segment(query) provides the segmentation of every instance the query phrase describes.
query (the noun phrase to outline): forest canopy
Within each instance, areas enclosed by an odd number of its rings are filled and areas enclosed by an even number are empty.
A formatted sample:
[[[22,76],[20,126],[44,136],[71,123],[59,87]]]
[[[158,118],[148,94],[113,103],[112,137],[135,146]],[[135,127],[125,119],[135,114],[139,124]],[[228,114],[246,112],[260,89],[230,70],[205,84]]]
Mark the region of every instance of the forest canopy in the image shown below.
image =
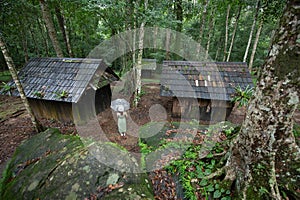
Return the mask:
[[[143,21],[146,26],[167,28],[178,31],[199,42],[213,60],[218,61],[245,61],[253,64],[253,68],[261,66],[270,46],[271,39],[286,2],[281,0],[232,0],[220,1],[198,0],[147,1],[147,7],[144,6],[145,1],[121,0],[77,0],[73,1],[67,0],[63,1],[55,0],[0,0],[0,30],[6,42],[16,66],[20,69],[31,57],[56,57],[57,53],[53,46],[47,30],[49,30],[45,22],[41,6],[44,2],[48,8],[62,53],[64,57],[86,57],[93,48],[106,39],[122,32],[140,27]],[[149,58],[154,58],[160,61],[166,59],[177,59],[176,55],[166,56],[166,52],[155,50],[144,49],[143,56]],[[132,66],[131,62],[126,62],[122,59],[118,59],[114,65],[115,70],[129,70]],[[4,60],[1,54],[0,61],[2,70],[6,69]],[[170,41],[170,45],[174,45],[175,41]],[[251,60],[251,56],[255,52],[255,57]],[[254,46],[257,39],[257,48]]]

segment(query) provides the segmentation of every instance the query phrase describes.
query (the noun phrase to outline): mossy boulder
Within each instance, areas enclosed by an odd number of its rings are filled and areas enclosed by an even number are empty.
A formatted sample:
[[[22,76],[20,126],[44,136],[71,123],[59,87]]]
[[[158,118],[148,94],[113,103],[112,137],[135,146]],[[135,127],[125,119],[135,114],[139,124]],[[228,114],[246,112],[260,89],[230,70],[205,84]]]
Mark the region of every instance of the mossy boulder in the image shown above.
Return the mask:
[[[48,130],[35,136],[24,142],[17,148],[14,155],[7,165],[0,183],[0,199],[83,199],[88,198],[115,199],[154,199],[145,174],[136,172],[140,171],[138,163],[128,152],[117,145],[110,143],[106,143],[90,142],[89,145],[83,145],[82,141],[78,136],[62,135],[57,129],[48,129]]]

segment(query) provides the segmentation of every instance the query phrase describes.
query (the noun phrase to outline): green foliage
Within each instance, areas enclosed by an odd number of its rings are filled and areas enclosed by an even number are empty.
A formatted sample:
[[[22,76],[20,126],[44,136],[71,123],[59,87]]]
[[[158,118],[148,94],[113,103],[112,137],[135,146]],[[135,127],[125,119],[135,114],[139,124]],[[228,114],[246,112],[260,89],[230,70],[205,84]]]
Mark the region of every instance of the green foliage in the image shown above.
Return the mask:
[[[41,98],[43,98],[45,95],[46,94],[42,91],[36,91],[33,93],[36,97]]]
[[[3,93],[6,93],[4,94],[9,93],[7,94],[11,95],[12,90],[16,88],[15,87],[8,84],[4,82],[2,82],[2,84],[1,88],[3,89]]]
[[[295,137],[295,138],[299,138],[300,136],[300,125],[295,123],[293,127],[293,133]]]
[[[175,173],[179,172],[181,182],[185,191],[185,197],[188,199],[197,199],[197,196],[195,194],[196,188],[200,188],[201,193],[202,197],[217,199],[231,199],[230,195],[231,193],[230,188],[224,185],[222,185],[221,181],[217,180],[206,179],[206,177],[212,174],[218,167],[218,160],[213,157],[211,153],[204,159],[201,160],[197,159],[198,152],[201,147],[197,146],[190,146],[184,154],[182,159],[177,160],[173,161],[170,165],[165,168],[171,173]]]
[[[2,71],[4,72],[0,72],[0,81],[3,82],[7,82],[11,80],[12,79],[9,71]]]
[[[253,88],[248,85],[245,89],[244,89],[239,86],[235,87],[235,94],[233,98],[232,97],[232,102],[237,103],[238,103],[238,107],[247,106],[249,101],[251,98],[253,94]]]
[[[61,91],[56,91],[55,93],[57,97],[58,98],[63,99],[68,97],[69,95],[70,94],[66,91],[65,90]]]
[[[99,44],[104,40],[124,31],[133,29],[140,26],[141,22],[145,22],[147,26],[168,28],[179,31],[196,40],[199,40],[199,31],[204,13],[204,1],[194,3],[193,1],[149,1],[146,10],[142,0],[141,2],[122,0],[118,1],[100,0],[89,0],[63,1],[53,0],[48,2],[52,16],[58,35],[58,39],[64,52],[65,56],[67,56],[63,35],[59,28],[58,20],[56,14],[56,9],[60,8],[65,19],[67,31],[69,35],[72,51],[75,57],[85,57]],[[0,28],[5,38],[14,61],[17,67],[22,67],[27,59],[33,57],[51,57],[56,56],[46,29],[44,25],[40,6],[38,1],[21,1],[7,0],[0,2]],[[223,55],[224,38],[226,13],[228,3],[231,3],[230,21],[234,22],[238,8],[242,5],[242,12],[233,47],[232,61],[241,61],[243,57],[246,46],[246,42],[249,36],[249,32],[254,14],[256,1],[233,1],[210,1],[207,9],[201,45],[204,49],[208,41],[207,40],[207,35],[210,29],[209,22],[213,17],[215,24],[211,42],[210,56],[218,61],[222,59]],[[267,53],[266,49],[268,49],[272,30],[276,27],[278,18],[281,14],[285,3],[281,1],[262,0],[262,5],[265,21],[254,63],[255,67],[261,65]],[[144,54],[160,61],[165,60],[165,50],[144,49]],[[128,55],[125,59],[120,59],[114,68],[121,70],[131,61],[132,56]],[[164,43],[165,38],[157,38],[157,44]],[[180,58],[171,52],[171,59]],[[233,28],[233,23],[229,23],[229,33]],[[183,11],[181,19],[177,14]],[[174,48],[175,43],[171,43],[171,49]],[[177,2],[180,3],[180,7],[175,6]],[[115,50],[111,49],[112,55]],[[25,12],[18,12],[21,10]]]
[[[179,174],[179,178],[184,189],[185,193],[185,197],[188,199],[206,198],[207,199],[216,199],[231,200],[231,191],[229,186],[222,182],[222,180],[217,177],[213,179],[208,179],[206,178],[216,172],[219,167],[224,165],[224,160],[214,156],[214,154],[224,152],[224,150],[229,148],[227,139],[222,142],[212,143],[213,146],[208,149],[208,153],[205,157],[200,159],[199,152],[204,150],[204,146],[200,145],[189,144],[181,158],[173,161],[167,166],[165,168],[167,171],[173,174]],[[240,128],[232,124],[222,122],[215,125],[211,125],[208,130],[206,134],[209,137],[220,131],[230,138],[234,137]],[[165,146],[169,146],[166,143]]]
[[[142,88],[140,92],[135,98],[134,101],[135,104],[141,100],[142,96],[146,94],[146,90],[145,92]]]

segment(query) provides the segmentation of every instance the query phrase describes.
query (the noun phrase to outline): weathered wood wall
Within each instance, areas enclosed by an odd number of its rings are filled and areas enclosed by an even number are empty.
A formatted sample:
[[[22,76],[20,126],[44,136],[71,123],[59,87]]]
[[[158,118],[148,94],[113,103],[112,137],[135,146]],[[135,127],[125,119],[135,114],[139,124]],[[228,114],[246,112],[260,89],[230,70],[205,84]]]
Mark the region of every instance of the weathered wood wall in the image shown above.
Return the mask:
[[[230,114],[233,108],[233,104],[232,103],[228,101],[212,100],[202,99],[180,98],[173,98],[172,115],[172,117],[178,117],[190,119],[197,119],[205,121],[209,121],[216,122],[226,120]]]
[[[153,77],[152,72],[152,70],[142,70],[141,75],[142,78],[152,78]]]
[[[69,122],[74,121],[74,114],[76,119],[76,120],[85,121],[92,118],[92,117],[110,107],[111,99],[111,92],[110,85],[107,85],[95,91],[91,89],[85,91],[78,103],[74,104],[68,102],[56,101],[52,101],[40,99],[35,99],[29,98],[29,102],[35,114],[38,118],[53,119],[58,120],[64,122]],[[91,98],[95,97],[95,99]]]
[[[56,101],[54,101],[39,99],[28,98],[29,102],[30,105],[37,118],[53,119],[61,121],[66,122],[72,121],[72,103]]]

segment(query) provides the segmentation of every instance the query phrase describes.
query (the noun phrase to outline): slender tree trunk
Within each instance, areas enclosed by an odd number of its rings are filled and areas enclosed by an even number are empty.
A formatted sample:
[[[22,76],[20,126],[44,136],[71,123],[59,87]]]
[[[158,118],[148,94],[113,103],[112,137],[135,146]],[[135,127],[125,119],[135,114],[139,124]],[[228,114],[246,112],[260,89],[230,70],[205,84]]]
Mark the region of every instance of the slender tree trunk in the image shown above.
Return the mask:
[[[215,9],[216,8],[212,9],[210,20],[209,26],[210,28],[208,34],[208,39],[206,47],[205,58],[206,59],[208,59],[209,55],[210,46],[211,40],[212,37],[215,24],[215,19],[214,15],[215,13]]]
[[[166,31],[166,39],[165,43],[166,53],[165,59],[168,60],[170,60],[170,51],[171,37],[171,32],[168,28]]]
[[[0,47],[6,62],[12,77],[14,81],[19,92],[20,96],[27,111],[30,117],[36,131],[38,132],[43,131],[43,128],[38,121],[35,116],[30,106],[20,81],[17,75],[17,70],[16,72],[15,66],[11,57],[10,56],[5,44],[4,40],[1,35],[1,32],[0,35]]]
[[[57,57],[63,57],[63,53],[60,46],[59,42],[57,38],[57,34],[54,26],[53,21],[51,17],[50,11],[48,7],[47,1],[45,0],[39,0],[42,12],[43,18],[45,22],[46,26],[47,27],[49,36],[51,40],[56,53]]]
[[[197,54],[198,56],[196,57],[199,57],[201,48],[201,44],[204,30],[207,14],[207,8],[209,4],[209,1],[211,0],[205,0],[204,3],[204,5],[202,17],[202,21],[200,27],[199,34],[198,43],[197,50]]]
[[[136,74],[136,82],[135,99],[135,106],[137,106],[139,99],[139,98],[141,91],[142,84],[141,79],[141,72],[143,51],[144,41],[144,31],[145,23],[144,20],[141,24],[140,28],[139,37],[139,49],[137,61]],[[148,0],[145,0],[144,2],[144,6],[145,10],[147,10],[148,2]]]
[[[40,56],[39,47],[38,47],[36,39],[32,28],[31,29],[31,25],[29,31],[29,32],[32,39],[34,45],[35,53],[38,57]]]
[[[175,44],[175,50],[176,48],[179,52],[180,51],[179,47],[180,49],[181,39],[180,34],[182,31],[183,15],[182,0],[176,0],[175,3],[175,11],[177,23],[176,29]]]
[[[156,40],[158,33],[158,28],[159,27],[155,26],[154,31],[154,38],[153,43],[154,51],[156,51],[157,47],[157,38]]]
[[[215,59],[214,60],[218,61],[219,53],[221,49],[221,47],[219,45],[216,52]]]
[[[248,40],[247,46],[245,52],[243,60],[243,62],[246,62],[248,55],[248,54],[252,40],[253,34],[255,27],[258,15],[259,14],[260,0],[258,0],[256,5],[256,9],[255,14],[252,25],[250,33]]]
[[[137,60],[137,75],[136,73],[137,78],[136,91],[137,95],[139,95],[141,91],[141,71],[142,61],[143,51],[144,35],[144,28],[145,24],[143,21],[140,27],[139,36],[139,45],[138,49],[139,48]]]
[[[47,32],[46,28],[42,22],[39,20],[41,19],[37,19],[37,23],[42,37],[44,45],[45,52],[47,57],[49,56],[49,46],[47,38],[45,35],[46,31]],[[43,55],[43,52],[42,53]]]
[[[26,35],[25,31],[24,33],[23,31],[23,37],[22,42],[23,44],[24,58],[25,63],[27,63],[29,59],[28,50],[28,41]]]
[[[252,68],[255,55],[257,47],[261,32],[263,25],[263,20],[261,20],[259,24],[259,26],[257,31],[255,40],[253,45],[253,49],[251,55],[249,63],[249,70],[252,71]]]
[[[61,11],[60,6],[57,6],[55,9],[56,13],[56,17],[57,17],[60,29],[62,33],[65,44],[69,57],[73,57],[73,55],[70,42],[69,36],[65,20],[64,16]]]
[[[225,37],[224,50],[223,61],[227,60],[226,59],[227,52],[228,38],[229,22],[229,18],[231,6],[230,3],[227,8],[226,22],[225,27]]]
[[[28,44],[27,33],[25,29],[27,28],[25,27],[18,21],[18,27],[21,33],[20,36],[21,37],[23,50],[24,58],[25,63],[27,63],[28,59],[29,61],[28,48]]]
[[[236,33],[239,20],[240,16],[240,14],[242,6],[239,6],[238,11],[236,18],[236,20],[234,26],[234,30],[232,34],[230,46],[228,52],[226,61],[229,62],[233,46]]]
[[[298,192],[292,190],[294,187],[293,179],[299,175],[297,169],[300,164],[300,149],[296,144],[293,132],[293,115],[299,103],[299,92],[300,84],[298,80],[300,71],[299,66],[299,56],[300,48],[298,39],[300,34],[300,2],[297,0],[289,0],[286,8],[280,22],[280,26],[276,33],[268,55],[260,73],[255,92],[247,111],[246,118],[236,139],[232,145],[231,155],[227,164],[228,169],[226,177],[230,180],[236,180],[236,184],[238,199],[273,199],[280,200],[284,198],[281,196],[280,189],[286,193],[293,194],[295,199],[299,199],[300,196]],[[277,185],[280,184],[281,188]]]

